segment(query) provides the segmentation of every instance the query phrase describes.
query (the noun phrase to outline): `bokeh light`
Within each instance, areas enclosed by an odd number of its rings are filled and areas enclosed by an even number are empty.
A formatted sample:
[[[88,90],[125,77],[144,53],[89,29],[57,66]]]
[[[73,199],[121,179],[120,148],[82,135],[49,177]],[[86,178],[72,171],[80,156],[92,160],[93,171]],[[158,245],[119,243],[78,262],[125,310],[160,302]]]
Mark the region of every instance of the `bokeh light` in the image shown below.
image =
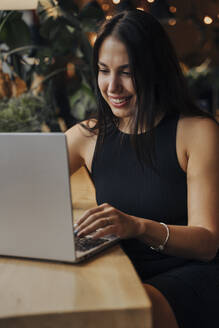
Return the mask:
[[[120,0],[113,0],[111,1],[115,4],[119,4],[120,2]]]
[[[138,7],[135,9],[139,10],[144,11],[144,8],[142,7]]]
[[[213,19],[209,16],[205,16],[203,20],[205,24],[211,24],[213,21]]]
[[[109,10],[110,7],[109,4],[104,3],[102,6],[102,9],[105,11]]]
[[[170,5],[169,10],[171,13],[176,13],[177,9],[175,6],[171,6]]]
[[[168,24],[171,26],[177,25],[176,24],[176,19],[172,18],[168,20]]]

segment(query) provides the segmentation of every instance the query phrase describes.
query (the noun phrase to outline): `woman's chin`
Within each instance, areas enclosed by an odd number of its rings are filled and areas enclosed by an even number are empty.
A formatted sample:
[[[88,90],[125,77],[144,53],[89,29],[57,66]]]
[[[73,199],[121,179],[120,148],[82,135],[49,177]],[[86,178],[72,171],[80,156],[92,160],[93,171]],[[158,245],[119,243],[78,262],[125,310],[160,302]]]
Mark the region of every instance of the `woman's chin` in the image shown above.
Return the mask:
[[[127,120],[129,120],[133,115],[133,114],[124,109],[117,109],[111,108],[113,115],[122,120],[122,119]]]

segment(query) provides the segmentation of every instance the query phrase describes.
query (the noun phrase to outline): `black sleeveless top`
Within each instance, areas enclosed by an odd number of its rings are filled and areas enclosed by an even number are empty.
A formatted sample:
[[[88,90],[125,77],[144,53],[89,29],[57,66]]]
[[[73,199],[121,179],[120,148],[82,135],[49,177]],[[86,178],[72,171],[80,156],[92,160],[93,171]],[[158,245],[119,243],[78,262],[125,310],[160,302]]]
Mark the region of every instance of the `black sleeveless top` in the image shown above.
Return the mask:
[[[159,174],[149,167],[145,165],[143,169],[137,158],[130,141],[130,136],[119,131],[116,127],[110,130],[106,136],[102,147],[99,153],[94,155],[91,174],[96,190],[96,198],[98,205],[106,202],[118,209],[128,214],[139,217],[164,222],[168,224],[187,225],[187,191],[186,174],[181,168],[178,161],[176,150],[176,132],[179,115],[171,115],[163,118],[155,128],[155,152],[157,160]],[[135,239],[121,240],[121,245],[132,261],[140,275],[143,279],[166,270],[171,267],[182,264],[187,260],[170,256],[152,251],[146,244]],[[153,262],[150,266],[146,265],[145,261],[149,260]],[[121,133],[123,136],[123,143],[120,142]]]

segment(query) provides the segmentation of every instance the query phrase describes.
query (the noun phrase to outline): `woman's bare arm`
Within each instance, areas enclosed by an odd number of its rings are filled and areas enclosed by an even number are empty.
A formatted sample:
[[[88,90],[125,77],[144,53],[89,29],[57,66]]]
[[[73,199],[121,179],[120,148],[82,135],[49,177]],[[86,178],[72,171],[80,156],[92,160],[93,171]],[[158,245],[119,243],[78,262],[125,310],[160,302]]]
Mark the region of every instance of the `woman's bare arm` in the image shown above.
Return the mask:
[[[209,260],[214,257],[219,246],[219,126],[214,122],[207,118],[187,118],[187,128],[185,132],[187,143],[187,152],[188,156],[187,173],[188,197],[188,226],[179,226],[169,225],[170,237],[165,250],[168,254],[190,258],[194,258],[202,260]],[[139,238],[149,244],[154,245],[159,245],[165,240],[166,230],[163,226],[156,222],[149,220],[143,221],[139,221],[140,230],[140,234]]]
[[[84,159],[82,156],[82,149],[84,140],[82,132],[81,127],[78,123],[77,125],[75,125],[67,131],[66,130],[65,134],[67,138],[67,144],[69,160],[70,175],[77,171],[80,167],[84,165]]]
[[[82,126],[80,124],[76,124],[65,133],[67,138],[67,143],[69,159],[70,173],[71,175],[78,170],[81,166],[86,165],[89,170],[91,170],[92,161],[96,143],[97,137],[97,133],[93,133],[86,129]],[[84,121],[82,123],[83,125],[91,128],[95,126],[96,121],[94,120]]]

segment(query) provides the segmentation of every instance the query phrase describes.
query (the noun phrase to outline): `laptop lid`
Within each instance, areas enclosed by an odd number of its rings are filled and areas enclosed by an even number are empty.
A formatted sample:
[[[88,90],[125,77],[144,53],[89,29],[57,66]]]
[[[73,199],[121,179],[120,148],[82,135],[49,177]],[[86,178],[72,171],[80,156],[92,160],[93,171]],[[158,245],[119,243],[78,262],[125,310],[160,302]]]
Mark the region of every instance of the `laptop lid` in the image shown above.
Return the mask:
[[[65,135],[62,133],[0,133],[0,140],[0,251],[0,255],[13,256],[71,262],[75,262],[75,254],[73,236],[72,205],[70,187],[67,149]]]

